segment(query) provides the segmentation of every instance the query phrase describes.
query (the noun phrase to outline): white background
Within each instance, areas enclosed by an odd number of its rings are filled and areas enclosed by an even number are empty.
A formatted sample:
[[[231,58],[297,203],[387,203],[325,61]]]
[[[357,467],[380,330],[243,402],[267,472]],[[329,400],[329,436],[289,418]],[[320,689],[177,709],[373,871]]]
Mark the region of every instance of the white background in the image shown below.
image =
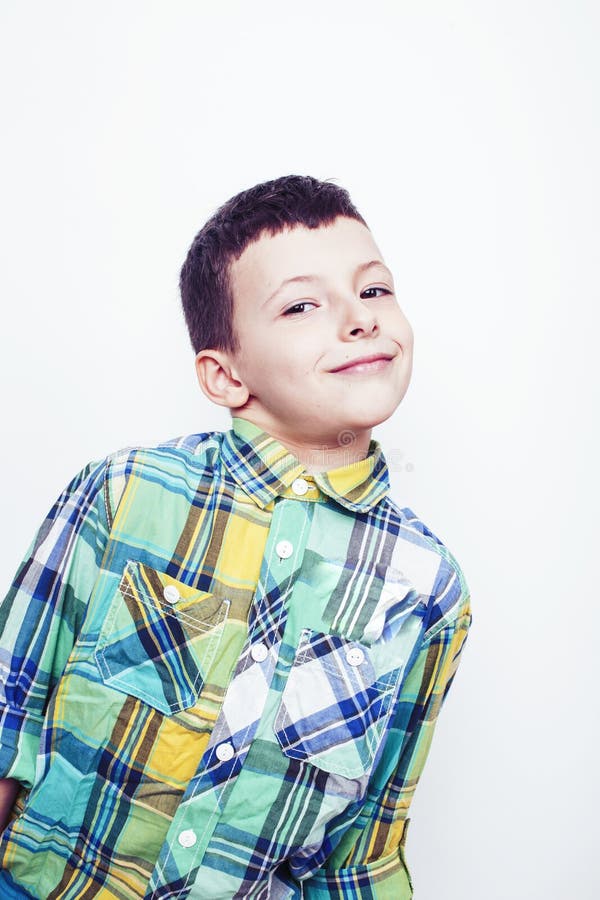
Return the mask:
[[[35,530],[66,483],[85,463],[122,447],[228,426],[228,413],[206,401],[199,387],[178,296],[178,272],[194,234],[222,201],[260,181],[292,173],[334,179],[349,190],[395,275],[398,295],[415,332],[414,379],[395,417],[374,431],[391,461],[394,498],[415,510],[457,555],[471,587],[474,619],[463,659],[443,712],[412,808],[407,853],[418,900],[592,900],[600,895],[598,864],[598,526],[598,336],[600,204],[600,14],[598,4],[578,0],[547,2],[263,2],[22,2],[3,0],[0,10],[1,157],[2,439],[2,583],[7,587]]]

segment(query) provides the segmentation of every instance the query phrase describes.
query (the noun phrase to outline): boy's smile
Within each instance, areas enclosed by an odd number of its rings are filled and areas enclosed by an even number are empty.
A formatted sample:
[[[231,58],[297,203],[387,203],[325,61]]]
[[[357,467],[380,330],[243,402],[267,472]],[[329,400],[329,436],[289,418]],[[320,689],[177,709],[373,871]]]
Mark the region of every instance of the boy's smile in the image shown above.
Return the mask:
[[[366,457],[373,426],[389,419],[405,395],[412,371],[413,331],[395,297],[393,278],[368,228],[353,218],[339,217],[330,225],[311,229],[300,226],[271,235],[267,233],[245,248],[241,256],[230,264],[230,277],[234,300],[234,326],[242,346],[238,353],[213,350],[200,351],[195,359],[201,387],[213,401],[229,406],[233,415],[249,419],[282,442],[315,472]]]

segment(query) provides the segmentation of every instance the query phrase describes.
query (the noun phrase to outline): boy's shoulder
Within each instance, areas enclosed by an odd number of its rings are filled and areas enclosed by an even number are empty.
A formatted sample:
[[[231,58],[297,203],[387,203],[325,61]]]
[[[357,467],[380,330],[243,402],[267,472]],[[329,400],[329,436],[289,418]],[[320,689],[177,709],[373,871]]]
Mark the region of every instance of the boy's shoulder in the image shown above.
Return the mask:
[[[397,536],[393,551],[393,565],[412,582],[429,606],[427,631],[430,636],[448,622],[467,612],[470,605],[470,589],[463,570],[449,546],[408,506],[402,507],[388,496],[385,502],[393,518],[393,529]]]
[[[122,447],[108,454],[107,458],[112,464],[128,457],[138,456],[140,463],[155,459],[165,458],[196,459],[209,458],[220,451],[221,443],[225,432],[215,430],[193,433],[183,434],[153,443],[140,443]]]
[[[389,496],[385,499],[389,509],[395,517],[399,536],[404,542],[423,549],[425,552],[444,557],[450,565],[460,572],[460,567],[457,560],[445,542],[425,522],[414,510],[407,506],[402,507]]]
[[[156,472],[169,471],[173,467],[188,468],[195,473],[213,469],[220,454],[224,432],[216,430],[180,435],[154,443],[129,445],[116,450],[108,454],[105,459],[107,476],[113,478],[121,474],[129,474],[134,471],[143,474],[145,469],[150,468]]]
[[[128,483],[132,478],[152,482],[158,489],[175,490],[184,483],[192,487],[197,485],[203,478],[212,477],[218,468],[224,432],[215,430],[180,435],[152,443],[141,443],[124,446],[90,462],[74,477],[67,490],[71,490],[92,473],[97,487],[103,482],[103,493],[109,507],[109,520],[113,517]]]

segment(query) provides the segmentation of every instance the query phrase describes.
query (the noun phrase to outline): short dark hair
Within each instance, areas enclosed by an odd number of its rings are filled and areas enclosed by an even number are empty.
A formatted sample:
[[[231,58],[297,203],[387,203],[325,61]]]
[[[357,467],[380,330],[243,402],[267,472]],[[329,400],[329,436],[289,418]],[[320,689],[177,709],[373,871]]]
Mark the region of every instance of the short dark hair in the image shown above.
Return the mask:
[[[239,258],[246,247],[266,231],[273,236],[287,227],[292,228],[299,225],[315,228],[332,223],[339,215],[354,218],[366,225],[365,221],[353,204],[347,190],[328,181],[321,181],[311,176],[288,175],[258,184],[234,196],[217,209],[194,238],[180,273],[180,288],[183,311],[194,353],[208,347],[236,353],[240,349],[239,338],[233,327],[233,297],[229,275],[229,263]]]

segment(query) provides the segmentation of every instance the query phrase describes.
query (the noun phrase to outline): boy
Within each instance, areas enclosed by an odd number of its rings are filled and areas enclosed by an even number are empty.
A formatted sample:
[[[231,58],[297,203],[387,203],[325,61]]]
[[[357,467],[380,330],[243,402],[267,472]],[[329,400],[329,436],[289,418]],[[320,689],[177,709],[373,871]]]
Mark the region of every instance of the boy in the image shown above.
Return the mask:
[[[0,611],[0,672],[1,678],[0,771],[7,824],[0,842],[1,898],[250,898],[412,897],[405,852],[409,806],[471,622],[469,590],[454,556],[411,510],[392,503],[385,455],[370,429],[391,416],[406,392],[411,375],[413,334],[394,294],[393,277],[346,190],[310,177],[288,176],[255,186],[226,202],[197,234],[182,268],[180,286],[199,382],[206,396],[232,412],[231,430],[184,435],[151,447],[128,447],[84,467],[63,491],[34,538]]]

